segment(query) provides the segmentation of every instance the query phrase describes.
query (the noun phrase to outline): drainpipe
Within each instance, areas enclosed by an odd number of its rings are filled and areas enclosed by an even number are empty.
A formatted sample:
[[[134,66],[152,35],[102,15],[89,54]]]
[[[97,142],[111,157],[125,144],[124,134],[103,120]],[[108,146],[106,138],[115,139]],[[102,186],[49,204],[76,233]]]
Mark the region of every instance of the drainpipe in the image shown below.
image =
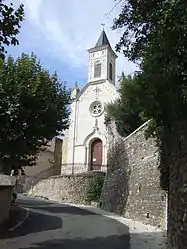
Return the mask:
[[[77,121],[76,123],[77,119],[77,100],[75,100],[75,111],[74,120],[74,124],[73,139],[73,153],[72,168],[72,175],[74,175],[74,171],[75,157],[75,147],[76,133],[76,125]]]

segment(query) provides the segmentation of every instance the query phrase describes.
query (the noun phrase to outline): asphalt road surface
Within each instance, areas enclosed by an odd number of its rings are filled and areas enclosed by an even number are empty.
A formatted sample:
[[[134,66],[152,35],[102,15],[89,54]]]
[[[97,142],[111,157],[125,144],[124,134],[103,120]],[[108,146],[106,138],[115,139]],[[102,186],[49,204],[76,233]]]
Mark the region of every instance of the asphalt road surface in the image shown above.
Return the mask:
[[[69,205],[57,204],[49,201],[23,196],[19,196],[17,200],[17,204],[25,208],[29,209],[29,214],[27,218],[23,223],[23,224],[13,231],[6,232],[0,239],[0,248],[3,249],[130,249],[130,239],[128,227],[121,223],[111,218],[96,214],[86,210]]]

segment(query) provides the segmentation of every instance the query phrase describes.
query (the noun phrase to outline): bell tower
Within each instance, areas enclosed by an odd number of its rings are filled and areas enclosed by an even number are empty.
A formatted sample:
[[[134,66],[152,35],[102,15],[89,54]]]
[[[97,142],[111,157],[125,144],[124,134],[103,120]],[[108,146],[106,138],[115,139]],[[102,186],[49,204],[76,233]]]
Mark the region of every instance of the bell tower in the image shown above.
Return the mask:
[[[95,47],[92,48],[88,50],[89,54],[89,59],[88,78],[88,82],[91,82],[103,80],[107,80],[111,83],[115,85],[115,81],[116,61],[117,56],[115,53],[112,49],[106,34],[104,30],[103,30],[95,46]]]

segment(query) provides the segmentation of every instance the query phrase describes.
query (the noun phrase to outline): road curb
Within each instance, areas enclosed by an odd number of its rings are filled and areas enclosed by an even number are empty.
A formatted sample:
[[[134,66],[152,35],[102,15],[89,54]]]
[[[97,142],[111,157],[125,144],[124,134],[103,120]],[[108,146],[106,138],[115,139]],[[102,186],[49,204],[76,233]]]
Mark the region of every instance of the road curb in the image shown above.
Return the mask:
[[[28,208],[24,208],[20,206],[18,207],[26,210],[26,213],[23,219],[14,226],[8,229],[8,232],[12,232],[22,225],[26,220],[29,216],[29,209]]]

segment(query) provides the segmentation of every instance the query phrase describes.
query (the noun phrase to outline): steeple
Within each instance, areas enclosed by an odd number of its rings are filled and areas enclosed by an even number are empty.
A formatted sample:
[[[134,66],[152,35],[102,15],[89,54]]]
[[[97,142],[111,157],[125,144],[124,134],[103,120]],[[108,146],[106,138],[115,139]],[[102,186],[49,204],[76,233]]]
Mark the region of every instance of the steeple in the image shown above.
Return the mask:
[[[112,49],[110,43],[104,30],[105,29],[103,29],[97,41],[95,46],[88,50],[89,54],[89,61],[88,76],[88,80],[89,82],[100,81],[102,80],[103,82],[108,81],[113,84],[115,85],[115,61],[117,57],[115,53]]]
[[[96,47],[107,46],[111,47],[108,39],[106,34],[104,30],[101,32],[101,34],[95,46]]]

